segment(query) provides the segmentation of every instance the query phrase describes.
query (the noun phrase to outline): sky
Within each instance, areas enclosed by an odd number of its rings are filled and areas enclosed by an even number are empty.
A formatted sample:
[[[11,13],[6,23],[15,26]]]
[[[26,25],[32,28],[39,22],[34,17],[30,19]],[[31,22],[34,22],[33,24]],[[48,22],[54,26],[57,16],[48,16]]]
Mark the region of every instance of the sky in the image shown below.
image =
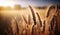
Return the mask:
[[[36,6],[43,6],[49,4],[53,4],[60,3],[60,0],[0,0],[0,6],[11,6],[12,7],[16,4],[18,4],[22,6],[23,7],[25,7],[29,5]]]

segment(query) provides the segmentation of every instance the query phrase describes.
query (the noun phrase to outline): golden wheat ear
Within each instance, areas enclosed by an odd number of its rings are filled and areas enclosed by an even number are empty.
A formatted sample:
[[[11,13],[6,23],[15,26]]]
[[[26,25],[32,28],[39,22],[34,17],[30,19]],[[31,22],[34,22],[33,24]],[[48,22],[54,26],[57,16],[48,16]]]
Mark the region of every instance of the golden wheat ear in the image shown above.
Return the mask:
[[[27,21],[25,17],[23,15],[23,18],[26,24],[27,24]]]
[[[50,6],[48,10],[47,16],[45,17],[49,17],[50,15],[50,11],[52,7],[55,8],[55,14],[56,14],[58,9],[58,5],[57,4],[54,6]]]
[[[46,16],[47,18],[50,14],[51,5],[48,10],[47,16]]]
[[[33,9],[32,6],[29,5],[29,7],[31,11],[34,23],[35,26],[36,24],[36,17]]]
[[[36,13],[39,20],[40,25],[42,28],[42,23],[41,18],[38,13]]]

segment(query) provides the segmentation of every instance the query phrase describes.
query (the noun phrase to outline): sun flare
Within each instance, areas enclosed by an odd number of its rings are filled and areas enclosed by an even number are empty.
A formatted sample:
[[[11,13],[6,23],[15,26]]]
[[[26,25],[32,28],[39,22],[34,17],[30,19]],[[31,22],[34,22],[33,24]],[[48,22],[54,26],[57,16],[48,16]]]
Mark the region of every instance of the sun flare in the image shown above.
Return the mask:
[[[14,6],[14,2],[12,1],[0,1],[0,6],[8,6],[13,7]]]

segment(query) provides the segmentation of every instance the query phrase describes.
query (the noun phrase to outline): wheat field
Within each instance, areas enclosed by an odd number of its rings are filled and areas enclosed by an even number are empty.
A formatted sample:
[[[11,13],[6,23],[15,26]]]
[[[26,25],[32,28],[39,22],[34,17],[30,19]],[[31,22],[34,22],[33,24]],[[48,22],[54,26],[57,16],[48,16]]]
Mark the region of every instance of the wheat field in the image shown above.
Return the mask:
[[[42,8],[36,8],[32,6],[28,6],[26,9],[16,10],[1,10],[0,13],[0,35],[56,35],[60,34],[60,29],[59,31],[60,27],[59,29],[60,25],[60,10],[59,6],[55,5],[57,6],[53,6],[49,5],[51,6],[46,6],[45,8],[41,7]]]

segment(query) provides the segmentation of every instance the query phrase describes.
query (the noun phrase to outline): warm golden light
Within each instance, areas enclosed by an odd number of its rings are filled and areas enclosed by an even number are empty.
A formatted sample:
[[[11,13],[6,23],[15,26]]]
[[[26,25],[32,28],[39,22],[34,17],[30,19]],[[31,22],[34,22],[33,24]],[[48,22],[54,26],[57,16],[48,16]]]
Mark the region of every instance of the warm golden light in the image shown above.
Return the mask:
[[[12,1],[0,1],[0,6],[8,6],[13,7],[14,6],[14,2]]]

